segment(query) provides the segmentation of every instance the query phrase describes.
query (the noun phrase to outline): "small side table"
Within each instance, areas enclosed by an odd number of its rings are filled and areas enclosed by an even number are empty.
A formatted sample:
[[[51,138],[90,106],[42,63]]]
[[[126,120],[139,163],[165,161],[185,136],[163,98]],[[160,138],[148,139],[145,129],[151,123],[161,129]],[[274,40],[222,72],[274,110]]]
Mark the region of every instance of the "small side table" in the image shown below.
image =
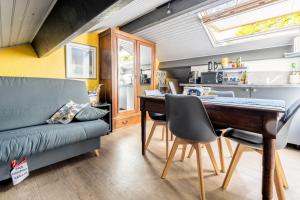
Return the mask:
[[[109,113],[103,117],[103,120],[109,124],[109,131],[112,132],[112,115],[111,108],[111,104],[107,103],[103,103],[99,104],[96,104],[91,106],[93,107],[109,111]]]

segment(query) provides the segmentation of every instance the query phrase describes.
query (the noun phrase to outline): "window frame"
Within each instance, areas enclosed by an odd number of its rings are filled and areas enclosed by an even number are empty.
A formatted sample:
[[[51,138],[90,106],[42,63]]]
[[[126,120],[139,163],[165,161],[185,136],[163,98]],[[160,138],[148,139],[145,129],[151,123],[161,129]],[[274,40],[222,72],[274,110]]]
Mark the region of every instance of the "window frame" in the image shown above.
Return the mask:
[[[286,27],[278,28],[247,35],[241,36],[234,36],[230,38],[219,40],[215,37],[215,32],[217,32],[218,27],[213,27],[210,23],[230,17],[232,17],[241,13],[248,12],[254,9],[260,8],[266,6],[271,5],[277,2],[281,2],[281,0],[267,0],[261,4],[256,4],[249,7],[248,5],[252,3],[247,2],[238,6],[214,13],[214,14],[209,15],[202,17],[202,11],[198,13],[198,17],[200,20],[201,24],[206,32],[213,47],[226,46],[244,42],[242,41],[253,41],[258,40],[262,38],[268,38],[275,34],[280,35],[285,34],[288,32],[300,32],[299,27],[300,29],[300,25],[294,25]],[[261,21],[268,20],[267,18],[263,20],[259,20],[255,22],[251,22],[249,23],[245,22],[245,24],[238,26],[240,27],[251,24]],[[281,17],[295,13],[300,12],[300,11],[294,12],[279,16],[275,17]],[[225,31],[239,27],[232,27],[220,31]],[[258,1],[254,1],[255,3],[260,2]],[[243,7],[247,7],[244,10]],[[231,15],[227,14],[231,12]],[[233,10],[237,9],[237,11]],[[273,18],[268,18],[271,19]]]

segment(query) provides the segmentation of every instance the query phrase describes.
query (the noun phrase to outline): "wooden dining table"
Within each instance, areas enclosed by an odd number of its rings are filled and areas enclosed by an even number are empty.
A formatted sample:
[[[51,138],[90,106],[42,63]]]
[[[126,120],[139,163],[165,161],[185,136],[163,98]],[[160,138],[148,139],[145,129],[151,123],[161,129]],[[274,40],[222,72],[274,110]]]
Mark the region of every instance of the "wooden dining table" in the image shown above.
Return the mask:
[[[273,197],[273,186],[275,162],[275,145],[277,129],[278,119],[279,114],[285,112],[285,108],[271,105],[263,105],[259,106],[246,104],[233,104],[214,102],[207,99],[203,99],[202,102],[205,107],[213,125],[219,127],[228,127],[250,131],[262,134],[263,140],[263,159],[262,164],[263,168],[262,179],[262,200],[271,200]],[[142,155],[145,155],[146,127],[146,112],[152,112],[165,114],[165,97],[144,96],[140,96],[141,126]]]

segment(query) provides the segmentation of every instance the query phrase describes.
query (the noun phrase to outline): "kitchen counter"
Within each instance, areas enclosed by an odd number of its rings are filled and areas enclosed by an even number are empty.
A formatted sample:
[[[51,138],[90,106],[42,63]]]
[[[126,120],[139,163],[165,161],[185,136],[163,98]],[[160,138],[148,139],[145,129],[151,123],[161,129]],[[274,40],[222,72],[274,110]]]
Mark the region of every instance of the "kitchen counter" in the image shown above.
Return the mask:
[[[282,87],[286,87],[290,88],[293,87],[299,87],[300,89],[300,84],[267,84],[263,85],[255,84],[240,84],[236,85],[224,84],[188,84],[180,83],[179,85],[183,87],[195,87],[199,86],[208,87],[228,87],[233,88],[231,87],[246,88],[255,87],[259,88]]]

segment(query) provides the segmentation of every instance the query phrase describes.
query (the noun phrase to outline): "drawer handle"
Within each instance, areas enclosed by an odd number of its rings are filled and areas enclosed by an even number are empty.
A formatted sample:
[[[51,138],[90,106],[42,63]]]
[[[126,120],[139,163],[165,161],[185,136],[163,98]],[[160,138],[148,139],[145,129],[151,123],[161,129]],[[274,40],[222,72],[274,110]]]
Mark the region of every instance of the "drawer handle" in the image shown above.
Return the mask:
[[[124,120],[126,121],[122,121],[122,125],[123,123],[124,125],[128,123],[128,120]]]

